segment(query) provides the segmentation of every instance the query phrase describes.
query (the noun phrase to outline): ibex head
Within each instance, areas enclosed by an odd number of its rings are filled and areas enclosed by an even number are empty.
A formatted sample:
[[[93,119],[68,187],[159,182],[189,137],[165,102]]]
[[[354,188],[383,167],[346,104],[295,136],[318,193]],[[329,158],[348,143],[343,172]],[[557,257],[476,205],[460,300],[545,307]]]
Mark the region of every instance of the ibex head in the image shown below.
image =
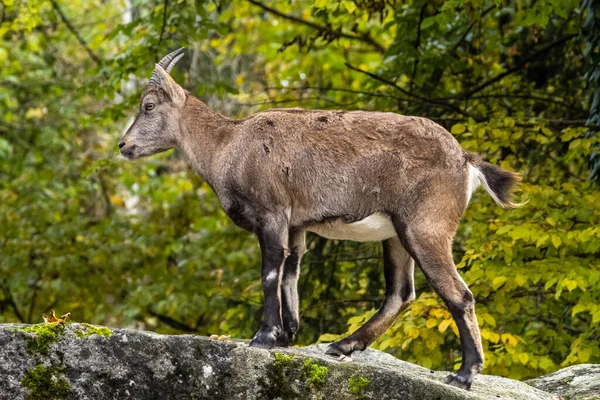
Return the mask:
[[[183,56],[183,47],[170,53],[157,63],[151,77],[148,85],[142,94],[139,109],[139,113],[119,144],[121,154],[130,160],[151,155],[168,150],[175,146],[177,138],[180,133],[180,123],[181,113],[186,100],[186,91],[176,83],[169,74],[175,65]]]

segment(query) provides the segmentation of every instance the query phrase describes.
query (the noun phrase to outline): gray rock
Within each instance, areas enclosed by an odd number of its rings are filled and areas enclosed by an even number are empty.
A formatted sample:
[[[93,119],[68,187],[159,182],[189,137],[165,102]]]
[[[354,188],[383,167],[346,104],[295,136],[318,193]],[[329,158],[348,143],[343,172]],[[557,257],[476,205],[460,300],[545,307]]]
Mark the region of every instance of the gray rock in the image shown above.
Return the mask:
[[[560,396],[567,400],[600,400],[600,364],[581,364],[561,369],[554,373],[540,377],[527,381],[527,383],[540,389]]]
[[[189,335],[168,336],[148,332],[123,329],[96,331],[92,326],[74,323],[66,326],[50,324],[49,334],[45,325],[38,325],[38,335],[21,330],[27,325],[0,325],[0,400],[65,398],[87,400],[122,399],[209,399],[213,400],[256,399],[355,399],[451,400],[456,399],[558,399],[558,397],[521,382],[499,377],[478,375],[470,392],[444,384],[447,372],[435,372],[397,359],[387,354],[371,349],[355,354],[351,362],[339,362],[324,354],[325,345],[317,345],[300,348],[262,350],[248,347],[246,343],[227,343]]]

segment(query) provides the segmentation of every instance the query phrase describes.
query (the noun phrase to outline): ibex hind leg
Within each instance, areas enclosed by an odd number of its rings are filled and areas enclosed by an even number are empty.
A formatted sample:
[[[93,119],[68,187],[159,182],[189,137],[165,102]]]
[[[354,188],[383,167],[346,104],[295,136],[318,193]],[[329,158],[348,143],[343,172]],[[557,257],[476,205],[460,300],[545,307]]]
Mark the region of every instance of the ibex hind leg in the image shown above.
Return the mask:
[[[399,239],[395,237],[383,242],[384,266],[384,273],[386,284],[385,298],[381,307],[371,319],[351,335],[337,342],[331,344],[326,351],[327,354],[338,356],[349,356],[354,350],[364,350],[382,335],[394,322],[400,313],[410,305],[415,297],[413,278],[414,270],[414,264],[413,260],[403,247]]]
[[[483,369],[483,354],[480,333],[475,314],[475,302],[472,294],[463,280],[458,273],[453,261],[451,247],[453,237],[459,222],[450,218],[444,218],[438,213],[426,215],[416,213],[409,221],[399,218],[393,218],[394,225],[406,248],[419,265],[433,289],[444,300],[456,323],[459,331],[462,350],[462,363],[458,372],[450,375],[447,382],[452,385],[466,389],[470,388],[474,376]]]
[[[278,337],[276,343],[277,346],[286,347],[292,343],[299,328],[299,310],[298,281],[300,270],[301,259],[306,250],[305,231],[291,231],[289,234],[289,254],[285,261],[283,268],[283,275],[281,285],[282,311],[283,328]]]

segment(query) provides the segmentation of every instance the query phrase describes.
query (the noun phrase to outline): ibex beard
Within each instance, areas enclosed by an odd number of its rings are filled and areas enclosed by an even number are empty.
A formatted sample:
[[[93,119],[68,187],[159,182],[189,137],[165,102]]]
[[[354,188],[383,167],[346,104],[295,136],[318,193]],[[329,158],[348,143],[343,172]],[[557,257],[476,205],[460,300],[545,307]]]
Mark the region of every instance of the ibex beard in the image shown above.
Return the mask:
[[[179,49],[166,56],[156,66],[149,83],[142,95],[138,115],[119,145],[122,154],[130,159],[148,156],[176,147],[182,152],[196,172],[212,187],[229,217],[238,225],[257,234],[262,255],[262,283],[264,294],[264,321],[249,346],[264,348],[290,345],[299,327],[297,284],[301,259],[306,250],[305,232],[310,231],[330,239],[382,242],[386,289],[382,306],[370,320],[349,336],[328,346],[327,354],[349,356],[354,350],[364,350],[386,331],[415,298],[413,277],[415,260],[436,293],[444,300],[458,327],[462,350],[462,363],[458,372],[449,375],[448,383],[468,390],[473,378],[483,367],[484,360],[473,295],[459,275],[453,262],[451,245],[461,217],[474,190],[481,185],[502,207],[514,207],[511,193],[520,180],[518,175],[485,162],[463,150],[451,134],[432,120],[389,113],[278,109],[261,112],[238,121],[218,114],[177,84],[169,73],[182,55]]]

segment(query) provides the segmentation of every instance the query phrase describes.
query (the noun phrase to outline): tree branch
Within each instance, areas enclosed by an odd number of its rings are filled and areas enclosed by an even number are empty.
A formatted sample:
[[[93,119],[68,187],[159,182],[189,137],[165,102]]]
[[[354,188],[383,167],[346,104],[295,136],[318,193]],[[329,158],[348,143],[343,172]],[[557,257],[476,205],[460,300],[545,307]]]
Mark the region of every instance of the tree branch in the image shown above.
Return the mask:
[[[7,304],[12,308],[15,315],[21,323],[26,323],[26,321],[23,316],[20,312],[14,299],[10,290],[4,281],[0,281],[0,286],[4,295]]]
[[[91,50],[86,42],[80,35],[71,23],[66,17],[55,0],[50,0],[51,3],[57,14],[58,14],[69,30],[76,38],[80,44],[85,50],[92,59],[97,65],[101,65],[101,61],[99,57]]]
[[[425,14],[427,4],[424,4],[421,9],[419,20],[417,27],[417,37],[415,43],[415,50],[417,54],[414,62],[413,69],[410,81],[410,93],[412,93],[414,85],[414,80],[416,76],[418,65],[420,60],[418,52],[420,44],[421,34],[421,25],[423,21]]]
[[[162,322],[174,328],[182,331],[187,332],[193,333],[198,331],[197,328],[192,327],[186,324],[176,320],[166,315],[156,313],[150,308],[146,311],[151,315],[157,318]]]
[[[442,108],[446,108],[451,110],[462,115],[473,118],[477,121],[481,120],[480,118],[476,118],[470,115],[459,107],[455,105],[447,103],[441,99],[435,98],[427,98],[410,92],[402,88],[395,83],[384,78],[380,76],[353,66],[349,63],[345,63],[346,67],[350,69],[355,71],[360,72],[376,80],[386,84],[392,87],[407,96],[413,98],[420,100],[425,103],[434,105],[438,106]]]
[[[163,3],[163,19],[160,33],[158,42],[156,47],[158,48],[160,45],[162,41],[164,32],[166,25],[167,18],[168,0],[164,0]]]
[[[450,51],[449,54],[451,54],[455,53],[458,48],[466,38],[468,34],[478,21],[480,21],[482,18],[496,7],[497,6],[493,5],[487,8],[488,9],[483,10],[479,17],[479,19],[474,20],[465,31],[461,37],[455,44]]]
[[[383,54],[385,52],[385,48],[366,33],[362,35],[355,35],[342,32],[341,28],[338,30],[334,30],[330,27],[317,24],[292,15],[285,14],[258,1],[254,0],[247,0],[251,3],[272,14],[291,21],[297,23],[308,26],[322,33],[326,32],[333,33],[337,36],[360,41],[368,44],[375,48],[376,51]]]
[[[535,59],[549,50],[562,44],[578,36],[579,32],[574,34],[570,34],[544,47],[519,61],[514,67],[510,68],[505,71],[486,81],[466,93],[463,93],[455,97],[465,99],[463,98],[468,98],[474,94],[479,92],[491,85],[499,81],[503,78],[523,68],[526,64]],[[440,100],[444,98],[436,98]]]

